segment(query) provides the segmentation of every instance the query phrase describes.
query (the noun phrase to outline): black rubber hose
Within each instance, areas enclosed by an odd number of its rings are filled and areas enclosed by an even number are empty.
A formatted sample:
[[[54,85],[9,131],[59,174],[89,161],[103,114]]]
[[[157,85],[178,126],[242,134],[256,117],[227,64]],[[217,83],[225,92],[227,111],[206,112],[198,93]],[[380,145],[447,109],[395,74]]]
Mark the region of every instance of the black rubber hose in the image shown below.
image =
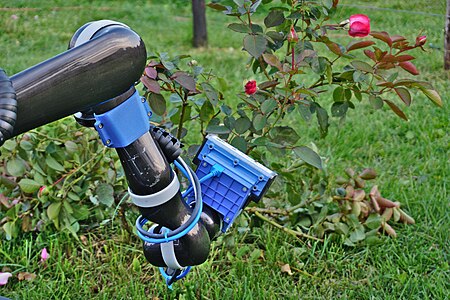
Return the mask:
[[[14,127],[17,117],[17,105],[16,94],[10,79],[6,74],[3,69],[0,68],[0,146],[8,139],[13,135]]]

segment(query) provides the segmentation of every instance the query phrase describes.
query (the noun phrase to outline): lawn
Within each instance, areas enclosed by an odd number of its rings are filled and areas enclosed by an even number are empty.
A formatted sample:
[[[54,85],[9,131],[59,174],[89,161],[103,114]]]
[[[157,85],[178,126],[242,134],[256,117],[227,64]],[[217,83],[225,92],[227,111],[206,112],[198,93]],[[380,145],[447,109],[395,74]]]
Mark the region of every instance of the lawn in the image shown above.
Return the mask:
[[[417,220],[414,226],[397,225],[398,238],[385,238],[380,246],[351,248],[326,238],[323,242],[296,239],[266,224],[243,233],[235,226],[225,237],[214,243],[208,261],[194,269],[186,279],[175,284],[172,290],[167,289],[157,269],[146,263],[138,237],[130,236],[117,224],[108,223],[89,230],[81,230],[79,240],[67,233],[28,234],[13,241],[0,240],[0,267],[7,267],[16,272],[26,271],[38,275],[32,282],[13,279],[5,286],[0,287],[0,295],[14,299],[243,299],[446,299],[450,293],[450,232],[449,157],[450,141],[448,133],[450,112],[448,107],[450,73],[443,70],[443,31],[445,20],[445,4],[443,0],[421,1],[342,0],[334,20],[343,20],[355,12],[370,15],[373,30],[385,30],[393,34],[398,33],[412,39],[422,30],[427,36],[426,52],[415,62],[421,72],[420,78],[432,82],[444,101],[444,108],[437,108],[421,94],[416,95],[413,105],[405,110],[410,120],[406,123],[389,111],[373,111],[362,105],[349,114],[344,125],[334,119],[327,137],[321,140],[316,125],[299,120],[290,120],[302,134],[302,143],[314,141],[327,161],[329,173],[338,175],[347,166],[375,168],[380,175],[377,182],[389,199],[397,200]],[[229,88],[225,94],[225,100],[235,104],[236,93],[242,90],[242,80],[251,77],[251,72],[243,68],[247,55],[241,49],[241,36],[226,29],[230,19],[219,13],[208,11],[209,48],[205,49],[191,49],[192,27],[189,1],[56,1],[18,1],[0,1],[0,66],[11,75],[64,51],[74,31],[86,22],[99,19],[113,19],[127,24],[142,36],[149,52],[167,52],[171,55],[189,54],[201,64],[211,68],[227,80]],[[50,258],[45,264],[39,263],[40,251],[44,246],[49,250]],[[289,264],[292,274],[280,271],[284,264]],[[241,221],[254,220],[245,213]]]

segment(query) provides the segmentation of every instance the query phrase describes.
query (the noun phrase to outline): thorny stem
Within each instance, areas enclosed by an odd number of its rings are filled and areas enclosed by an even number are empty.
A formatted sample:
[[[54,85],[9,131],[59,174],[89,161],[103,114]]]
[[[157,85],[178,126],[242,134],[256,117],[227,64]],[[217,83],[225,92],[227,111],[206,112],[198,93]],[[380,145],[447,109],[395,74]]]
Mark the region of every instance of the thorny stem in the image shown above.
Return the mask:
[[[178,140],[182,140],[181,139],[182,130],[184,122],[184,117],[186,113],[186,109],[188,105],[187,100],[187,93],[185,93],[184,97],[181,99],[183,99],[182,106],[182,110],[180,114],[180,118],[177,131],[177,136],[176,136]]]

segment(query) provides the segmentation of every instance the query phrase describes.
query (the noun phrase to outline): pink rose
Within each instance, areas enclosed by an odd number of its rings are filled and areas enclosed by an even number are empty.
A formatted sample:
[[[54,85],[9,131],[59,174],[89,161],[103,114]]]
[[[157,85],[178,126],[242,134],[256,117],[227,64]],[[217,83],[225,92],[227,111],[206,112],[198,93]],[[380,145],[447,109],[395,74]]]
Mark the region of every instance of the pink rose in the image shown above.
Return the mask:
[[[287,38],[289,42],[298,42],[299,38],[296,32],[294,27],[291,27],[290,32]]]
[[[427,40],[427,36],[425,35],[421,35],[423,36],[418,36],[416,39],[416,46],[423,46],[426,42]]]
[[[349,30],[348,32],[350,36],[355,37],[363,37],[367,36],[370,32],[370,20],[368,16],[361,14],[358,14],[350,16],[349,21]]]
[[[252,95],[256,93],[257,89],[257,85],[255,80],[249,80],[245,85],[245,93],[248,95]]]

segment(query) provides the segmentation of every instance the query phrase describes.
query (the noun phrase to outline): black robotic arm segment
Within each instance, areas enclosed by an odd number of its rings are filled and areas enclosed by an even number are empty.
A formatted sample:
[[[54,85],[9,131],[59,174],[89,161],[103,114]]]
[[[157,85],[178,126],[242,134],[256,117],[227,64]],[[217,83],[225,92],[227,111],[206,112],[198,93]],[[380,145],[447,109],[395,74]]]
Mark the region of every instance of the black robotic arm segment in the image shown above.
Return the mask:
[[[12,136],[16,135],[92,107],[102,102],[118,96],[130,89],[142,74],[146,60],[146,51],[144,43],[139,35],[124,25],[116,24],[99,29],[91,39],[66,51],[61,54],[21,72],[11,77],[12,83],[17,95],[17,119]],[[87,24],[80,28],[73,40],[90,24]],[[72,40],[71,45],[75,45]]]

